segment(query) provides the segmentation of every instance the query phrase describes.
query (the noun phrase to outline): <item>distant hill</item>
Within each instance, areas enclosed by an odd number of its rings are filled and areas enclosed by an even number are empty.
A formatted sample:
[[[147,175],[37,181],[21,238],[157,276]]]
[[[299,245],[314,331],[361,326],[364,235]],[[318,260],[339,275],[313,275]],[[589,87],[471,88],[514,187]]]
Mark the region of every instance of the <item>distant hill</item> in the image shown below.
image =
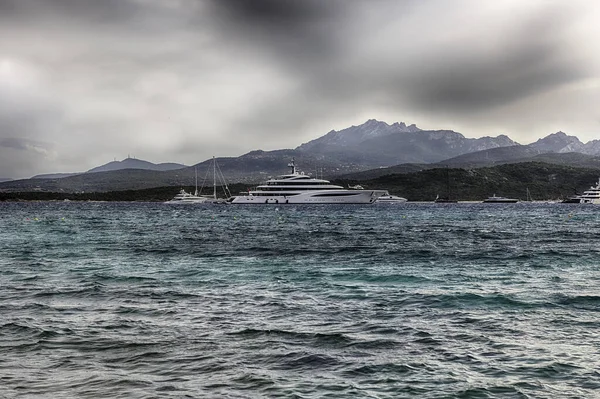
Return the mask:
[[[352,180],[364,180],[373,179],[390,174],[411,173],[423,170],[448,167],[452,168],[473,169],[481,168],[499,165],[532,162],[539,162],[558,165],[594,169],[600,169],[600,156],[582,154],[580,153],[543,153],[541,154],[527,146],[515,146],[494,149],[468,154],[442,161],[437,163],[425,164],[403,164],[385,168],[372,169],[370,170],[342,175],[340,178]]]
[[[73,176],[80,174],[81,173],[55,173],[51,174],[42,174],[31,177],[31,179],[55,179]]]
[[[375,179],[382,176],[396,174],[402,174],[413,173],[428,169],[436,168],[436,164],[417,164],[408,163],[387,167],[382,167],[359,172],[345,174],[338,176],[339,179],[358,180],[368,180]]]
[[[529,145],[521,145],[483,150],[465,154],[439,162],[441,164],[457,167],[480,167],[507,163],[522,162],[539,159],[548,162],[552,162],[577,166],[589,166],[593,167],[595,165],[588,163],[600,157],[600,140],[594,140],[584,144],[576,136],[569,136],[562,132],[559,132],[549,135]],[[557,154],[543,156],[541,154]],[[573,154],[564,156],[562,154]]]
[[[412,201],[433,201],[437,195],[445,196],[450,186],[450,197],[457,200],[468,201],[480,201],[494,194],[525,200],[528,188],[533,199],[538,200],[565,198],[587,189],[598,180],[600,169],[581,168],[538,162],[525,162],[477,169],[457,169],[437,168],[420,171],[415,173],[386,175],[373,179],[360,181],[361,185],[366,188],[387,189],[391,194],[400,195]],[[356,184],[355,180],[341,179],[336,182],[343,185]]]
[[[8,178],[0,178],[0,182],[12,181],[14,179]]]
[[[156,164],[143,160],[132,158],[127,158],[121,161],[113,161],[103,165],[88,170],[87,173],[92,173],[105,172],[126,169],[138,169],[160,171],[164,171],[181,169],[188,166],[176,163],[164,163]]]
[[[534,200],[540,200],[566,198],[577,192],[582,192],[595,182],[600,173],[600,169],[579,168],[538,162],[525,162],[527,163],[508,164],[491,167],[468,170],[462,169],[435,168],[407,174],[395,174],[361,182],[364,187],[389,190],[393,194],[400,195],[412,201],[432,201],[439,194],[445,194],[450,185],[450,198],[458,200],[480,201],[494,194],[526,200],[528,190]],[[154,188],[136,188],[121,190],[94,192],[89,191],[74,193],[56,190],[52,192],[42,191],[0,192],[0,201],[29,200],[61,200],[65,199],[78,200],[125,201],[164,201],[172,198],[178,190],[171,185]],[[144,174],[157,172],[138,170],[127,170],[130,179],[143,178]],[[248,185],[238,184],[229,186],[233,193],[245,191]],[[356,183],[354,181],[338,179],[333,182],[343,185]],[[101,172],[109,181],[113,172]],[[182,185],[187,190],[191,190],[191,185]],[[64,182],[66,179],[57,179],[56,182]],[[79,175],[74,178],[80,178],[87,175]]]
[[[175,163],[165,163],[155,164],[148,161],[131,158],[127,158],[121,161],[113,161],[91,169],[86,172],[66,173],[57,173],[41,174],[33,176],[31,179],[60,179],[75,176],[84,173],[94,173],[115,171],[127,169],[137,169],[159,171],[165,171],[182,169],[187,167],[186,165]]]

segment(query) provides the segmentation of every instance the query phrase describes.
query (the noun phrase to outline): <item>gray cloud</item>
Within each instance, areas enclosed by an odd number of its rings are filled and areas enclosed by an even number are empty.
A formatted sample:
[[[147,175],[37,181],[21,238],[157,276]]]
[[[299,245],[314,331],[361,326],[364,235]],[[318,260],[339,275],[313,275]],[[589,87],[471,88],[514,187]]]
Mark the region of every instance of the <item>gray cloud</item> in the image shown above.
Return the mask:
[[[532,1],[526,4],[511,0],[499,4],[469,0],[386,1],[336,0],[0,0],[0,139],[49,144],[56,155],[51,161],[25,157],[16,169],[6,156],[0,158],[0,167],[5,171],[47,172],[84,170],[130,153],[155,162],[170,161],[194,163],[214,155],[233,156],[256,148],[271,149],[296,146],[333,128],[342,128],[372,118],[415,123],[424,128],[447,128],[478,136],[506,133],[520,142],[529,142],[560,129],[588,140],[598,133],[598,113],[592,105],[599,102],[600,59],[592,47],[600,35],[595,23],[600,11],[595,2]]]
[[[39,154],[47,154],[51,149],[51,145],[48,143],[20,138],[10,137],[0,139],[0,147],[10,148],[19,150],[28,151],[32,151]]]

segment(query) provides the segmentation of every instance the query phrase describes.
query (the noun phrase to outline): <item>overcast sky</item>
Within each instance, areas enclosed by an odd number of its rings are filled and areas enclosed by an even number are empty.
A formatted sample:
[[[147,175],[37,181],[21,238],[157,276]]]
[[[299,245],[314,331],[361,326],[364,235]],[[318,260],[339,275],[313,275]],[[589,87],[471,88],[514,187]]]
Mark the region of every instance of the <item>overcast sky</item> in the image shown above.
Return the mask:
[[[600,138],[600,0],[209,0],[0,0],[0,177],[24,178],[38,173],[83,171],[129,154],[153,162],[178,162],[190,165],[215,156],[238,156],[254,149],[292,148],[329,132],[360,124],[371,118],[389,122],[415,123],[423,129],[452,129],[470,137],[506,135],[525,145],[560,129],[585,141]]]

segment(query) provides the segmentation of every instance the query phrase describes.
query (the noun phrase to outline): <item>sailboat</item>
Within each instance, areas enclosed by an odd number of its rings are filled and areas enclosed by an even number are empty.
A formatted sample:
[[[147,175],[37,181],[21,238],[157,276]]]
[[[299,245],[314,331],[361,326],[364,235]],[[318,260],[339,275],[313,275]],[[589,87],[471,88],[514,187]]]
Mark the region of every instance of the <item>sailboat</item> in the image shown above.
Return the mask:
[[[526,201],[528,202],[532,202],[532,198],[528,187],[526,189]]]
[[[220,168],[217,163],[216,159],[213,155],[212,161],[213,183],[213,196],[201,195],[202,198],[204,198],[206,203],[216,203],[220,204],[225,203],[229,203],[228,199],[232,197],[226,181],[222,172]],[[222,187],[226,198],[217,198],[217,180]],[[204,189],[204,184],[205,184],[211,169],[212,168],[208,167],[200,192]]]
[[[450,199],[450,185],[449,172],[449,168],[447,165],[446,170],[446,190],[447,196],[445,197],[441,197],[437,195],[435,200],[433,201],[436,203],[456,203],[459,201]]]

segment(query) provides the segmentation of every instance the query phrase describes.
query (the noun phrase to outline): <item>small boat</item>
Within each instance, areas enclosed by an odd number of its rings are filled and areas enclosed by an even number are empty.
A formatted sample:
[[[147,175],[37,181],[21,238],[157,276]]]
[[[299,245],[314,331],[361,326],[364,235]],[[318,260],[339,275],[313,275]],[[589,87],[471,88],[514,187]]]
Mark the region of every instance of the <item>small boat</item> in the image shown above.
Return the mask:
[[[562,203],[570,203],[593,204],[600,204],[600,178],[595,186],[591,186],[589,190],[584,191],[584,194],[576,195],[562,201]]]
[[[449,168],[447,165],[446,170],[446,190],[447,196],[445,197],[440,197],[438,193],[434,201],[436,203],[456,203],[459,201],[451,199],[450,198],[450,183]]]
[[[407,202],[407,199],[403,197],[392,195],[391,195],[386,191],[384,195],[380,196],[376,199],[375,203],[403,203]]]
[[[434,201],[434,203],[456,203],[459,201],[450,199],[447,197],[439,197],[439,194]]]
[[[192,204],[203,203],[207,202],[207,197],[202,197],[197,195],[197,189],[195,194],[189,193],[182,188],[179,193],[172,199],[165,202],[168,204]]]
[[[207,198],[198,195],[198,184],[197,169],[195,169],[195,190],[194,194],[186,192],[183,188],[180,191],[175,197],[170,200],[164,203],[171,204],[195,204],[207,202]]]
[[[488,199],[483,200],[483,203],[516,203],[520,201],[518,199],[508,198],[494,195],[491,197],[486,198]]]

